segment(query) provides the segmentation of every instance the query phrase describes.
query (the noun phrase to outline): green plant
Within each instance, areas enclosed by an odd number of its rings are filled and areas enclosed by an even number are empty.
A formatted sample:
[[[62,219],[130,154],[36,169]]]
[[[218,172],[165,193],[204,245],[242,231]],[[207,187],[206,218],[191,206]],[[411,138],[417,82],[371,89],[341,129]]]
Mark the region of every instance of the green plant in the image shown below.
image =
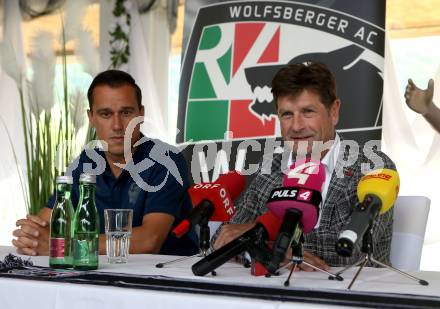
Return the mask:
[[[69,90],[67,64],[64,31],[62,33],[62,54],[61,58],[62,62],[62,79],[63,83],[61,99],[58,100],[58,104],[54,106],[50,111],[47,110],[37,118],[34,114],[33,125],[37,133],[29,135],[28,139],[34,142],[33,148],[31,152],[31,172],[28,178],[29,182],[29,206],[28,208],[30,213],[38,213],[53,192],[53,187],[56,177],[64,172],[70,161],[77,155],[79,147],[76,137],[79,129],[85,122],[78,124],[78,119],[84,119],[84,104],[85,96],[78,92],[71,95]]]
[[[24,70],[18,66],[14,67],[17,72],[5,70],[9,75],[14,76],[20,96],[20,102],[25,149],[26,171],[24,180],[18,168],[18,170],[28,213],[36,214],[44,207],[53,191],[55,178],[64,172],[68,164],[79,151],[85,140],[78,140],[78,131],[84,125],[85,111],[85,96],[80,93],[69,94],[67,65],[65,45],[64,28],[61,39],[62,52],[61,59],[63,87],[61,95],[57,95],[58,100],[54,100],[55,55],[52,49],[52,40],[48,33],[41,33],[36,37],[32,55],[32,62],[33,76],[32,81],[26,80]],[[3,60],[13,58],[13,57],[2,57]],[[15,159],[18,167],[16,155],[13,149]],[[11,143],[12,143],[9,132],[7,132]]]

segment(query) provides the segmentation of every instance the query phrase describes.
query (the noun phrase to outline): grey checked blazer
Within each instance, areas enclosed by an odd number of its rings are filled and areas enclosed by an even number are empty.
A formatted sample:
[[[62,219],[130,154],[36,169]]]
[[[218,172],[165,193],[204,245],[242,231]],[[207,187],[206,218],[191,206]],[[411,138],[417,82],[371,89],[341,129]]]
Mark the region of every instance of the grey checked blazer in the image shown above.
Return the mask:
[[[363,163],[365,168],[375,169],[379,167],[373,165],[372,159],[375,163],[383,161],[383,168],[396,169],[394,163],[383,153],[377,150],[364,153],[362,144],[358,155],[351,151],[345,142],[341,139],[341,147],[322,210],[320,227],[305,235],[304,249],[321,258],[331,266],[343,266],[355,263],[364,255],[360,252],[362,240],[353,251],[353,256],[349,258],[340,257],[335,250],[335,244],[340,232],[349,221],[351,212],[354,206],[358,202],[356,192],[358,182],[363,175],[360,171]],[[248,188],[239,198],[236,203],[237,211],[230,223],[245,223],[254,222],[257,217],[267,211],[266,203],[272,189],[282,186],[283,170],[287,165],[288,155],[275,154],[273,158],[264,158],[257,175]],[[384,214],[380,215],[374,227],[373,242],[373,256],[382,263],[390,264],[390,251],[392,234],[393,212],[392,208]],[[348,162],[355,162],[349,166]]]

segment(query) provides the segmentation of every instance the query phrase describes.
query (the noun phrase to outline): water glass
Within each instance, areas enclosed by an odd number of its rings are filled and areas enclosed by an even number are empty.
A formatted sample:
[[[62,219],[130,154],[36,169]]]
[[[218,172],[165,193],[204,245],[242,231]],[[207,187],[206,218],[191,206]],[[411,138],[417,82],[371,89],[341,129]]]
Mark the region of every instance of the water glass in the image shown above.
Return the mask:
[[[133,209],[105,209],[104,211],[106,242],[106,251],[109,264],[110,263],[127,263],[128,259],[130,242],[130,238],[132,230],[132,225]]]

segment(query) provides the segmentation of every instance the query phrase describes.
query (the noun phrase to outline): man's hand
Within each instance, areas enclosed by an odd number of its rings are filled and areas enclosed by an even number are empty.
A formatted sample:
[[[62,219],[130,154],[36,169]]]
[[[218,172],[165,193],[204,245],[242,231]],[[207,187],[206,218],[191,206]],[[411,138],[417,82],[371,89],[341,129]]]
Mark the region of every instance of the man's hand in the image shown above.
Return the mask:
[[[328,271],[330,267],[329,267],[325,261],[318,257],[312,254],[307,251],[304,251],[303,254],[304,261],[312,265]],[[306,271],[315,271],[314,269],[302,263],[299,266],[300,269]]]
[[[434,83],[433,79],[429,79],[428,88],[424,90],[417,87],[411,79],[409,78],[404,97],[407,105],[414,111],[420,114],[425,115],[429,113],[433,105],[433,101]]]
[[[13,231],[13,236],[18,238],[12,240],[12,244],[17,248],[17,253],[25,255],[48,255],[49,251],[49,235],[50,229],[49,222],[39,217],[40,216],[27,215],[25,219],[21,219],[16,222],[16,226],[20,228]]]
[[[303,260],[308,263],[312,265],[328,271],[330,267],[327,265],[325,261],[307,251],[303,251]],[[312,267],[308,266],[303,263],[302,263],[297,266],[296,271],[300,271],[301,270],[309,272],[316,271]],[[287,255],[288,259],[285,261],[289,263],[292,257],[292,251],[290,248],[289,251]]]
[[[219,235],[214,244],[214,249],[218,249],[222,247],[233,240],[237,238],[252,228],[257,224],[255,223],[248,223],[244,224],[228,224],[223,226],[219,234]]]

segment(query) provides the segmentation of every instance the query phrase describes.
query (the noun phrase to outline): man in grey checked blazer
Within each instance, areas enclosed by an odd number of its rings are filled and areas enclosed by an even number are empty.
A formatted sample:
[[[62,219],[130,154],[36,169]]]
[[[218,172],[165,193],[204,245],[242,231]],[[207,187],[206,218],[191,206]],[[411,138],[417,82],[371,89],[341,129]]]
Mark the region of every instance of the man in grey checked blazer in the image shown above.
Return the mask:
[[[322,162],[330,162],[334,160],[334,164],[326,164],[326,176],[329,180],[324,185],[323,194],[326,192],[321,209],[319,224],[313,231],[305,235],[304,252],[304,260],[316,266],[327,269],[331,266],[343,266],[355,263],[362,257],[360,241],[354,250],[351,258],[340,257],[335,250],[335,244],[341,231],[349,221],[351,212],[357,201],[356,189],[360,178],[367,172],[377,168],[395,169],[394,163],[384,154],[374,147],[353,145],[353,141],[343,141],[336,133],[335,127],[338,121],[340,102],[336,95],[336,83],[332,74],[323,64],[316,63],[290,65],[280,70],[276,75],[272,83],[272,91],[276,105],[283,139],[292,144],[289,155],[276,154],[272,161],[265,158],[255,178],[248,188],[239,198],[236,204],[237,212],[229,224],[222,226],[214,237],[214,248],[218,248],[237,237],[254,226],[257,217],[267,211],[266,202],[272,189],[282,186],[283,172],[289,166],[288,159],[291,152],[290,164],[294,162],[300,143],[305,143],[307,156],[312,154],[313,142],[319,141],[333,145],[321,153]],[[393,214],[392,209],[378,217],[373,228],[374,257],[383,263],[390,264],[390,252],[392,232]],[[301,269],[311,272],[312,268],[301,264]],[[334,159],[329,159],[333,155]]]

